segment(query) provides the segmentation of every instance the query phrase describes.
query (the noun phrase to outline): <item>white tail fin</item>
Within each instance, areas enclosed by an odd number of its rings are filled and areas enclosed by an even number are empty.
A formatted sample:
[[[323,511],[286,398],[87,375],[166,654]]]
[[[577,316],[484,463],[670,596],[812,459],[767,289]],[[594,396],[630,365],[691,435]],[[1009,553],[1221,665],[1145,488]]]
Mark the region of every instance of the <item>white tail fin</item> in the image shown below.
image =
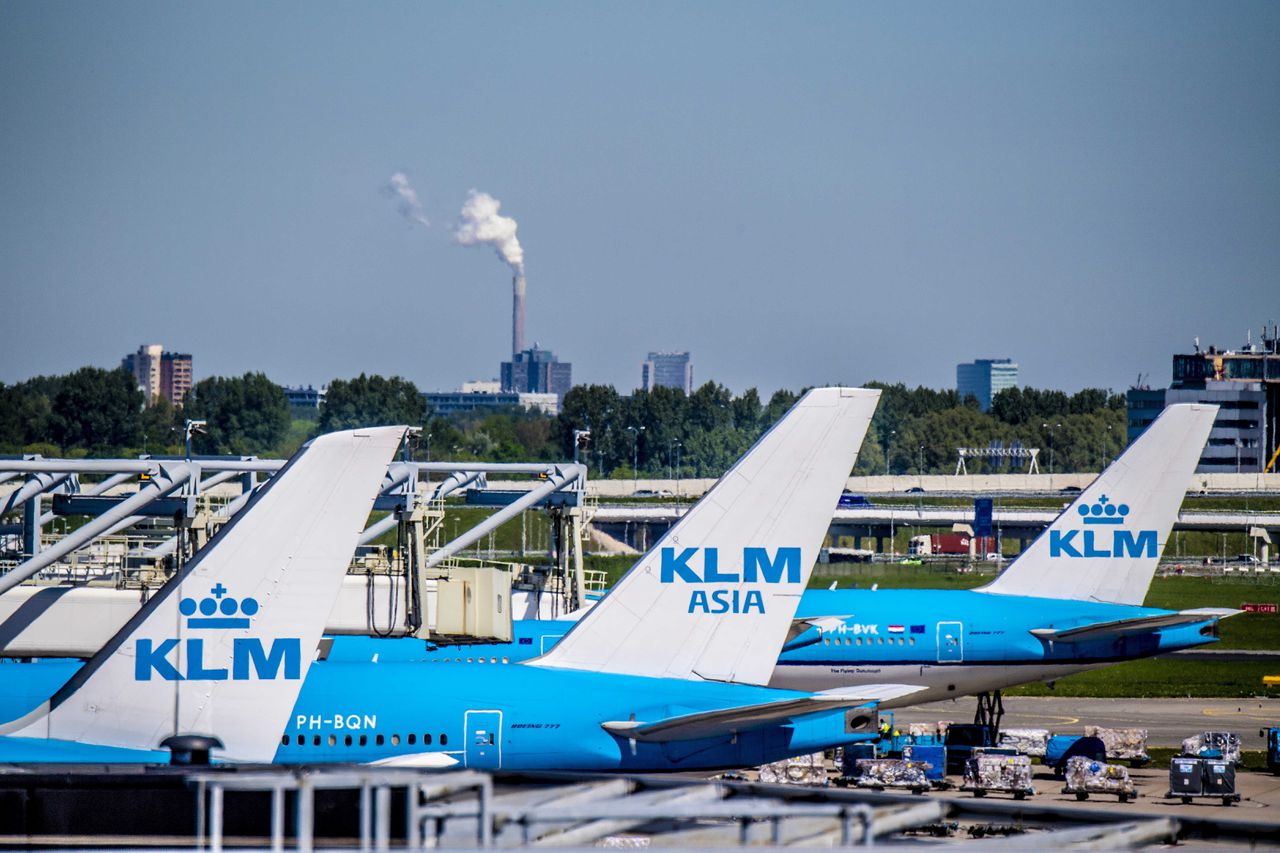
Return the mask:
[[[1040,537],[993,582],[980,590],[993,593],[1141,605],[1219,409],[1215,405],[1179,404],[1167,407],[1152,424],[1121,456],[1114,461]]]
[[[547,654],[533,662],[539,665],[651,676],[693,678],[759,684],[767,683],[877,403],[879,390],[822,387],[806,394]]]
[[[383,427],[323,435],[302,448],[277,475],[94,656],[51,700],[25,718],[3,728],[0,733],[154,750],[168,735],[193,733],[218,735],[229,758],[270,762],[304,679],[359,537],[389,464],[405,433],[404,427]]]

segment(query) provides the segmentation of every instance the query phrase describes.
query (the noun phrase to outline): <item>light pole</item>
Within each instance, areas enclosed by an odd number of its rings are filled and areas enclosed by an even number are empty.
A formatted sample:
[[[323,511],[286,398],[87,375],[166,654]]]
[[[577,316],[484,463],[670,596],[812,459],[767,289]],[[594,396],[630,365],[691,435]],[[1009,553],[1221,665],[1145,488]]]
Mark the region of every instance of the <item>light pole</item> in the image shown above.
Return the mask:
[[[573,429],[574,458],[574,463],[579,464],[579,458],[580,448],[589,441],[591,434],[591,430]]]
[[[896,430],[890,430],[889,437],[887,444],[887,449],[885,459],[885,474],[887,477],[890,473],[890,461],[892,452],[893,440],[896,435]]]
[[[185,440],[186,460],[191,462],[192,456],[192,440],[194,434],[207,434],[207,420],[193,420],[189,419],[185,421]]]
[[[633,491],[638,489],[638,435],[645,430],[644,426],[637,427],[633,426],[629,426],[625,429],[633,433]]]
[[[1042,423],[1042,428],[1047,429],[1049,433],[1049,453],[1050,475],[1054,475],[1054,429],[1058,428],[1062,425],[1059,423],[1051,425],[1047,423]]]
[[[676,484],[676,497],[680,498],[681,461],[680,459],[682,444],[679,440],[675,440],[675,444],[676,462],[675,466]]]

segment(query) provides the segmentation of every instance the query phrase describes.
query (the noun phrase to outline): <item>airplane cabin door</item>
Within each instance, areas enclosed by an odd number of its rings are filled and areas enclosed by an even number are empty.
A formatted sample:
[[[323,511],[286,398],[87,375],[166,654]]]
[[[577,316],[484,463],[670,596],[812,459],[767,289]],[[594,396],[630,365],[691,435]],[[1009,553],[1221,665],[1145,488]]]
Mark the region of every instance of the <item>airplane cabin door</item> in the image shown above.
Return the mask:
[[[464,714],[465,744],[465,766],[472,769],[497,770],[501,768],[502,732],[502,711],[474,711],[468,710]]]
[[[962,662],[964,658],[963,639],[963,626],[961,622],[955,621],[937,622],[937,662]]]

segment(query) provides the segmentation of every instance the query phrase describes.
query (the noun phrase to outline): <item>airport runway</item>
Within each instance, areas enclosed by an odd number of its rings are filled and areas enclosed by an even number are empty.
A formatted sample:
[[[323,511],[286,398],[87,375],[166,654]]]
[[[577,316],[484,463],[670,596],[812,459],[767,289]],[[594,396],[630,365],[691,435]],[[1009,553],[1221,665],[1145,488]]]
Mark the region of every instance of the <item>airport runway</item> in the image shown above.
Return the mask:
[[[1280,725],[1280,699],[1095,699],[1060,697],[1010,697],[1004,699],[1003,728],[1046,728],[1061,734],[1081,734],[1085,725],[1146,728],[1149,732],[1149,745],[1155,747],[1179,747],[1183,738],[1208,730],[1223,730],[1239,733],[1244,749],[1263,749],[1265,744],[1258,734],[1260,728]],[[976,701],[970,698],[932,703],[896,710],[894,719],[900,728],[907,723],[939,721],[972,722]]]

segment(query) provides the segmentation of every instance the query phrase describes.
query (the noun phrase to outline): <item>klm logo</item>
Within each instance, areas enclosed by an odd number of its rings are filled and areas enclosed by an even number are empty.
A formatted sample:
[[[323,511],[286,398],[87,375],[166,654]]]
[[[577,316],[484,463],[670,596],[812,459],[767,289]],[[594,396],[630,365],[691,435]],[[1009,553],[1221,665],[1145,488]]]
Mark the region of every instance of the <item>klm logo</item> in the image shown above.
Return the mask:
[[[717,548],[692,548],[665,548],[661,550],[660,582],[665,583],[683,583],[709,587],[716,584],[762,583],[801,583],[801,548],[778,548],[771,558],[767,548],[744,547],[741,563],[721,565]],[[716,588],[699,588],[691,590],[687,613],[765,613],[765,607],[761,589],[742,589]],[[693,561],[701,554],[700,566]]]
[[[1082,504],[1077,508],[1085,530],[1050,530],[1050,557],[1085,558],[1156,558],[1158,554],[1158,539],[1156,530],[1131,531],[1123,527],[1130,510],[1127,504],[1116,504],[1103,494],[1096,504]]]
[[[258,637],[235,637],[232,642],[231,667],[210,665],[205,661],[204,638],[195,637],[180,641],[176,637],[162,640],[138,639],[135,646],[135,681],[150,681],[154,676],[167,681],[201,681],[299,679],[301,675],[301,644],[299,638],[275,638],[268,649]],[[219,583],[211,589],[212,596],[197,602],[191,598],[181,599],[178,610],[186,619],[187,628],[224,630],[249,627],[260,606],[256,599],[246,598],[241,601],[226,596],[228,590]]]

